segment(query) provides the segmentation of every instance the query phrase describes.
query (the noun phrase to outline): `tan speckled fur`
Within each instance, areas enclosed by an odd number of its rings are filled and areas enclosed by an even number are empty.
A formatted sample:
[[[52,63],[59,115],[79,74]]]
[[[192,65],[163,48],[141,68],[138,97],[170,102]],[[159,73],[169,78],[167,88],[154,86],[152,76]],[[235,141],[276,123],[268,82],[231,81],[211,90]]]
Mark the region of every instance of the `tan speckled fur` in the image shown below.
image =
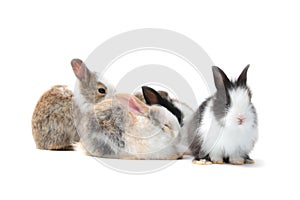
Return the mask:
[[[76,118],[80,120],[77,127],[80,133],[80,147],[87,155],[99,157],[123,159],[177,159],[180,155],[177,154],[175,144],[173,144],[173,138],[176,138],[179,129],[179,125],[175,117],[167,111],[163,112],[164,108],[155,106],[148,106],[133,96],[129,95],[135,102],[141,112],[139,115],[127,109],[126,104],[118,99],[106,99],[94,105],[92,110],[87,111],[84,115],[79,114]],[[169,119],[175,123],[175,126],[171,123],[170,127],[163,127],[164,125],[155,120],[164,118],[169,125]],[[75,107],[75,112],[79,111],[79,109]],[[170,118],[166,117],[167,114]],[[120,96],[121,94],[116,94]]]
[[[95,73],[89,70],[85,64],[80,59],[73,59],[71,62],[72,68],[77,79],[73,101],[74,121],[80,137],[80,144],[77,146],[82,149],[88,155],[98,157],[125,159],[174,159],[178,157],[174,141],[179,132],[180,126],[176,118],[165,108],[155,105],[149,106],[142,102],[134,96],[129,94],[115,94],[114,88],[108,83],[107,83]]]
[[[36,144],[36,148],[40,149],[53,150],[71,150],[72,148],[71,144],[79,141],[79,137],[77,133],[73,122],[72,103],[73,94],[66,86],[56,85],[49,90],[44,93],[39,100],[35,108],[32,118],[32,133],[34,140]]]

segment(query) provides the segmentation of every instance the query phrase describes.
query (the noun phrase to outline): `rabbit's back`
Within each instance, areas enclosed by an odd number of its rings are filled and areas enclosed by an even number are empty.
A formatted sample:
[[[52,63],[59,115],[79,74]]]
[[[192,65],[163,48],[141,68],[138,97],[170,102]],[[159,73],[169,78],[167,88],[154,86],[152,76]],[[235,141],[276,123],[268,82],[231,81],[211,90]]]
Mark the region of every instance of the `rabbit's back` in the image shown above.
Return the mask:
[[[63,149],[71,149],[71,144],[74,142],[79,141],[79,137],[77,133],[73,121],[72,114],[72,101],[73,93],[66,86],[56,85],[49,90],[44,93],[39,100],[35,108],[32,118],[32,132],[34,140],[38,149],[46,149],[50,150]]]

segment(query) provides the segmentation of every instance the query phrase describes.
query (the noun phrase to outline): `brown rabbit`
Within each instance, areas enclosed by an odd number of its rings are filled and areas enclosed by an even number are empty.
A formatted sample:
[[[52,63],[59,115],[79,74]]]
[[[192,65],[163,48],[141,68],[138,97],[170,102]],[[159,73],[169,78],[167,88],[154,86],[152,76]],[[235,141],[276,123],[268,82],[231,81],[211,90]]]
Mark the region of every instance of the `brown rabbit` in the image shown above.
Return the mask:
[[[72,150],[72,143],[79,141],[79,137],[76,131],[76,129],[73,123],[72,103],[73,93],[66,86],[60,85],[56,85],[49,90],[44,93],[39,100],[35,108],[32,118],[32,133],[36,144],[36,148],[40,149],[53,150]]]
[[[74,122],[74,116],[73,101],[77,101],[78,98],[74,100],[73,92],[69,90],[66,86],[57,85],[53,87],[42,95],[37,104],[34,111],[32,118],[32,133],[36,144],[36,148],[40,149],[53,150],[73,150],[73,144],[79,141],[80,138],[76,130]],[[99,98],[97,98],[97,101],[101,101],[115,91],[113,87],[108,88],[107,86],[103,84],[99,85],[95,84],[98,86],[96,90],[97,90],[99,94]],[[72,66],[77,64],[86,66],[81,60],[77,59],[72,59]],[[96,76],[96,72],[90,72],[89,75]],[[87,67],[84,68],[88,71]]]

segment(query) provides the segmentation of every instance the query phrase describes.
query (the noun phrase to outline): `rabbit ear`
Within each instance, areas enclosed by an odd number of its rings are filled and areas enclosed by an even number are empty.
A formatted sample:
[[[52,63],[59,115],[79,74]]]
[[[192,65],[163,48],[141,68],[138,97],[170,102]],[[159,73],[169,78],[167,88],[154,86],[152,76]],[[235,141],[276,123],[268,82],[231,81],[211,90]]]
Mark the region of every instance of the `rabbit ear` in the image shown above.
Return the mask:
[[[159,104],[161,105],[162,101],[162,98],[158,92],[151,88],[146,86],[143,86],[142,88],[144,99],[145,97],[145,100],[148,105]]]
[[[218,91],[223,91],[230,87],[230,81],[226,75],[219,67],[213,66],[212,68],[214,79],[215,85]]]
[[[169,96],[169,94],[165,91],[160,91],[162,90],[156,92],[161,96],[161,97],[170,101],[172,101],[172,100]]]
[[[123,106],[125,106],[129,111],[134,113],[134,114],[146,116],[149,112],[150,108],[144,103],[141,101],[136,97],[132,95],[128,94],[116,94],[115,96]]]
[[[151,88],[146,86],[143,86],[142,89],[144,97],[145,100],[148,105],[158,104],[164,107],[168,110],[174,115],[175,115],[181,125],[183,125],[183,114],[173,103],[165,98],[162,97],[158,92]],[[167,92],[164,93],[167,94],[166,98],[168,95]]]
[[[90,72],[83,61],[79,59],[73,59],[71,62],[71,63],[74,73],[79,80],[82,81],[87,81],[87,80],[89,77]]]
[[[241,73],[239,77],[238,76],[237,84],[242,86],[246,86],[247,78],[247,72],[250,65],[247,65]]]

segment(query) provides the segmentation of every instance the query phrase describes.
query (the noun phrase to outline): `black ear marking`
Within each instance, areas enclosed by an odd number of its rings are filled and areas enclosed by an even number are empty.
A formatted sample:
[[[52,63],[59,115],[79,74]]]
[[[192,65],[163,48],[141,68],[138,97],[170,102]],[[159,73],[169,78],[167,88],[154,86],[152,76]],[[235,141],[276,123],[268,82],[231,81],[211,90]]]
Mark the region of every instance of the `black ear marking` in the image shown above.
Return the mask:
[[[237,80],[237,84],[241,86],[246,86],[247,80],[247,72],[249,68],[250,65],[248,64],[241,73]]]
[[[146,86],[143,86],[142,89],[143,95],[145,99],[145,100],[148,105],[159,104],[161,105],[163,99],[162,98],[159,94],[158,92],[151,88]]]
[[[143,86],[142,89],[145,101],[149,105],[157,104],[162,106],[164,107],[172,113],[177,118],[180,125],[182,126],[183,124],[183,115],[182,113],[173,103],[162,97],[161,96],[157,91],[147,86]]]
[[[217,91],[213,100],[214,105],[213,107],[213,111],[216,118],[219,119],[223,118],[226,114],[226,108],[230,107],[231,101],[230,96],[228,92],[232,87],[232,83],[228,78],[224,72],[219,68],[215,66],[212,67],[214,79],[216,88],[217,88]]]
[[[219,90],[223,90],[221,91],[228,89],[230,86],[230,81],[227,76],[224,72],[224,71],[219,68],[220,67],[214,66],[212,68],[214,79],[215,85],[218,91]]]

